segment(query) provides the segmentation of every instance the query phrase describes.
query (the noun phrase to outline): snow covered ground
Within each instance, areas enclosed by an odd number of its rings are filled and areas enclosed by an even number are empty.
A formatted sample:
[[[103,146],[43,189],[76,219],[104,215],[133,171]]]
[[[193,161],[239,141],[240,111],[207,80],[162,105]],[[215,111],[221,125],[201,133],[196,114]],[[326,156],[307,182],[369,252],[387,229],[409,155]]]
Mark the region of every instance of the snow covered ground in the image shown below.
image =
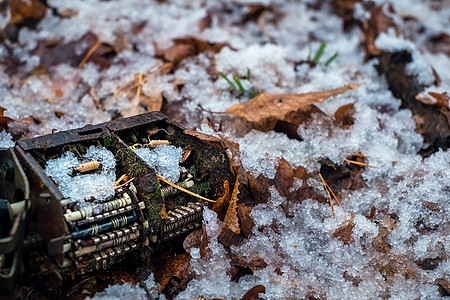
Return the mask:
[[[426,147],[420,134],[416,133],[411,111],[399,108],[401,101],[392,95],[384,78],[375,71],[376,58],[364,63],[365,52],[361,45],[363,34],[357,26],[344,34],[342,19],[332,13],[331,1],[255,1],[270,7],[260,21],[244,21],[251,1],[142,1],[138,0],[104,1],[72,1],[48,0],[48,5],[71,16],[64,19],[48,11],[35,29],[21,28],[14,51],[18,63],[16,72],[8,73],[5,64],[0,64],[0,106],[7,109],[3,115],[16,119],[32,117],[32,123],[10,123],[8,130],[12,135],[0,131],[0,146],[9,147],[12,139],[50,133],[53,128],[63,130],[111,120],[119,115],[126,116],[146,111],[141,104],[123,94],[117,97],[109,97],[98,106],[92,93],[86,92],[84,87],[93,87],[98,98],[107,95],[158,61],[158,51],[171,47],[173,38],[192,36],[210,41],[229,43],[217,53],[204,53],[184,59],[173,73],[157,75],[142,85],[142,92],[149,96],[164,94],[166,108],[173,118],[190,128],[198,128],[209,114],[199,109],[199,105],[210,111],[224,111],[232,105],[248,101],[248,97],[235,91],[218,73],[246,75],[250,69],[251,79],[243,82],[257,92],[282,93],[303,93],[334,89],[347,84],[365,82],[363,86],[316,105],[327,115],[315,114],[297,129],[302,141],[289,139],[285,133],[252,131],[242,135],[225,116],[224,133],[240,144],[241,158],[246,171],[273,179],[280,156],[294,167],[303,166],[310,172],[317,172],[325,158],[337,165],[345,164],[344,159],[358,152],[364,155],[368,164],[379,168],[366,168],[362,174],[366,186],[359,189],[338,191],[342,207],[335,207],[336,217],[332,216],[329,206],[308,199],[291,207],[292,216],[287,217],[281,204],[287,200],[272,187],[270,202],[255,207],[251,214],[255,221],[252,236],[241,245],[226,249],[216,240],[222,226],[214,212],[206,209],[203,215],[212,250],[202,259],[196,249],[191,250],[191,266],[196,276],[176,299],[218,298],[237,299],[256,284],[265,285],[266,293],[259,296],[269,299],[437,299],[445,293],[437,285],[450,282],[450,153],[441,150],[424,159],[417,152]],[[450,57],[443,53],[433,53],[426,44],[427,38],[442,32],[450,34],[450,3],[446,1],[378,1],[393,6],[402,37],[397,37],[391,32],[381,35],[376,42],[377,47],[391,50],[408,49],[414,54],[407,71],[418,75],[421,82],[432,84],[431,64],[442,79],[439,87],[427,87],[429,91],[444,92],[450,89]],[[42,39],[53,39],[65,44],[78,40],[89,31],[117,49],[110,67],[103,69],[89,61],[81,68],[62,62],[49,67],[45,73],[29,75],[42,61],[33,51]],[[268,265],[235,281],[229,279],[230,260],[226,255],[227,251],[244,258],[261,257]],[[96,299],[130,298],[145,299],[146,295],[141,288],[129,285],[110,287]],[[345,130],[330,123],[336,110],[347,103],[354,103],[354,124]],[[321,63],[315,66],[294,63],[308,58],[308,36],[312,36],[313,54],[322,40],[328,42]],[[333,235],[337,229],[352,223],[351,241],[344,242]],[[326,196],[319,177],[311,177],[307,183]],[[4,45],[0,45],[0,60],[5,61],[10,55]],[[356,4],[355,17],[364,18],[363,4]],[[6,26],[11,16],[7,10],[0,18],[0,25]],[[211,15],[211,25],[203,29],[198,23]],[[340,54],[327,67],[322,64],[336,51]],[[370,218],[372,206],[376,208],[375,215]],[[150,278],[146,286],[156,285]],[[219,121],[223,115],[213,116]]]

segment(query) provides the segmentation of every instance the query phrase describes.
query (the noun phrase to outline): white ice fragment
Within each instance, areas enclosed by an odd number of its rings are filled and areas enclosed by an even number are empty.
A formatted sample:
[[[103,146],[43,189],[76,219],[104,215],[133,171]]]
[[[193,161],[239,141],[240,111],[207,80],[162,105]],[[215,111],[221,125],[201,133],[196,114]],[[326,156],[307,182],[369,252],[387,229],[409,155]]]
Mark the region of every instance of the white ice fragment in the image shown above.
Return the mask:
[[[160,145],[153,149],[145,148],[139,148],[134,150],[136,154],[140,156],[148,165],[156,169],[157,173],[168,180],[175,183],[179,180],[180,172],[180,168],[179,164],[182,158],[182,148],[171,145]]]
[[[14,147],[15,143],[12,138],[12,135],[4,130],[2,131],[0,131],[0,149],[4,149]]]
[[[145,289],[141,288],[130,283],[124,283],[126,284],[109,286],[102,292],[98,293],[92,298],[88,297],[87,299],[98,300],[120,300],[124,299],[137,300],[147,300],[148,298],[147,294]]]
[[[190,250],[190,254],[193,259],[199,259],[200,257],[200,249],[198,248],[191,248]]]

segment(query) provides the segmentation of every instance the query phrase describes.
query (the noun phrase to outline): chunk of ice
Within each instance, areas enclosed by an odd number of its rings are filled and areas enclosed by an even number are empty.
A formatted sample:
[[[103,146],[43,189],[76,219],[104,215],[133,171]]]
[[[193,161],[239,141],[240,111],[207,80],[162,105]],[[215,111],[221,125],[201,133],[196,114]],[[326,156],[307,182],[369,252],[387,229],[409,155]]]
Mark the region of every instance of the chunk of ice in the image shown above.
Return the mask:
[[[15,143],[12,139],[12,135],[4,130],[2,131],[0,131],[0,149],[4,149],[14,147]]]
[[[174,183],[179,180],[180,172],[180,168],[179,164],[182,158],[182,148],[171,145],[159,145],[153,149],[145,148],[139,148],[134,150],[136,154],[140,156],[147,164],[156,169],[157,173],[168,180]]]
[[[83,161],[79,159],[71,152],[67,152],[60,157],[47,161],[45,171],[57,184],[62,194],[73,201],[78,201],[92,197],[101,202],[114,195],[115,167],[116,164],[113,153],[108,150],[103,148],[102,149],[92,146],[87,151],[85,157],[91,161],[96,160],[102,164],[102,172],[99,174],[79,174],[72,178],[69,174],[72,169],[77,167]]]

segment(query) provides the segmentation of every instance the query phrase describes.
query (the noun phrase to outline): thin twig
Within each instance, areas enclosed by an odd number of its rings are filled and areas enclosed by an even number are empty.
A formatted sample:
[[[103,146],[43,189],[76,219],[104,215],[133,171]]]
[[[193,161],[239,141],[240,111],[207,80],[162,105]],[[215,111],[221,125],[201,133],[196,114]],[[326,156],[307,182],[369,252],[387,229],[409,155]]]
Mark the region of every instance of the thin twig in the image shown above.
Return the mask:
[[[160,175],[158,174],[156,174],[157,178],[169,185],[175,188],[188,194],[203,200],[213,203],[217,202],[209,199],[192,192],[177,185],[169,181]]]
[[[134,78],[130,81],[129,81],[120,87],[114,92],[113,96],[115,96],[120,93],[123,89],[127,87],[135,81],[140,75],[145,74],[151,70],[155,68],[160,68],[159,63],[156,63],[144,71],[134,76]]]
[[[100,47],[104,40],[104,38],[102,37],[100,38],[99,38],[93,46],[88,52],[80,63],[78,67],[80,70],[88,60],[96,50]]]
[[[354,164],[362,166],[364,166],[378,169],[380,167],[369,165],[361,162],[345,159],[344,160],[344,161]]]
[[[172,63],[166,63],[160,67],[158,63],[153,65],[149,68],[145,70],[145,71],[138,74],[131,80],[126,83],[117,89],[113,94],[113,96],[116,96],[121,93],[126,92],[144,83],[151,77],[157,75],[157,74],[171,66],[172,66]],[[144,77],[140,80],[139,81],[139,76]]]
[[[114,188],[115,190],[120,188],[128,184],[136,178],[134,177],[130,179],[122,184],[118,186],[117,186]]]

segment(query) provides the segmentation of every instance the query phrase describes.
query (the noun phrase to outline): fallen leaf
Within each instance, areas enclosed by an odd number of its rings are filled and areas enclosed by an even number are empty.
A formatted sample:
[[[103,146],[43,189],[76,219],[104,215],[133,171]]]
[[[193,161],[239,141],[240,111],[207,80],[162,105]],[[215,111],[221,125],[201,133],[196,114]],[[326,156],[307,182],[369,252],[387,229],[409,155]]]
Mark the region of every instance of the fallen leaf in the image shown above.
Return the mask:
[[[255,285],[255,286],[245,293],[241,299],[242,300],[260,300],[265,299],[258,296],[261,293],[265,294],[266,291],[265,286],[261,285]]]
[[[255,4],[250,4],[246,9],[246,13],[245,13],[243,21],[244,23],[248,21],[258,21],[258,20],[262,14],[268,7],[262,4],[258,3],[253,3]]]
[[[393,254],[390,253],[386,254],[381,254],[380,257],[372,258],[371,263],[375,269],[379,271],[382,276],[386,279],[392,278],[397,274],[402,275],[406,280],[411,279],[416,277],[416,273],[413,266],[409,262],[403,255],[399,254]]]
[[[324,120],[331,119],[331,118],[314,105],[308,105],[295,111],[290,112],[281,120],[277,120],[273,128],[274,131],[284,133],[291,139],[296,139],[302,141],[302,137],[298,133],[298,128],[300,124],[308,124],[313,118],[318,117]],[[270,129],[271,125],[267,128]]]
[[[243,204],[238,204],[238,216],[240,221],[242,232],[245,238],[247,238],[252,234],[252,230],[254,225],[254,221],[252,217],[250,215],[252,208],[253,207]]]
[[[287,114],[312,104],[315,103],[322,102],[333,96],[339,95],[349,90],[353,90],[362,85],[362,83],[346,85],[340,88],[328,91],[305,93],[307,94],[274,94],[264,93],[252,98],[249,102],[241,104],[236,104],[227,109],[225,112],[229,114],[238,116],[243,118],[250,122],[258,123],[267,122],[274,123],[266,126],[274,126],[277,120],[283,120]]]
[[[45,16],[47,8],[44,3],[38,0],[10,0],[9,3],[11,15],[11,19],[9,24],[14,25],[12,24],[21,25],[34,25]]]
[[[223,195],[217,199],[212,208],[212,210],[216,212],[218,214],[218,218],[222,221],[225,216],[226,211],[231,198],[231,193],[228,180],[225,180],[224,185],[223,187],[224,191]]]
[[[352,125],[353,125],[355,120],[354,115],[355,111],[353,103],[349,103],[338,108],[335,113],[334,115],[335,119],[335,125],[342,128],[347,129]]]
[[[11,122],[15,121],[14,119],[4,116],[0,116],[0,130],[4,130],[8,123]]]
[[[184,239],[183,243],[183,247],[187,253],[190,253],[190,250],[193,248],[199,248],[202,238],[202,229],[199,229],[192,232]]]
[[[338,228],[333,232],[333,237],[335,237],[342,241],[343,243],[347,245],[348,244],[353,243],[354,240],[352,236],[353,230],[354,225],[355,227],[355,223],[352,221],[350,221]]]
[[[361,0],[336,0],[332,2],[333,4],[333,9],[334,13],[341,17],[343,19],[344,23],[343,22],[344,31],[347,31],[354,25],[355,21],[353,17],[354,7],[356,3],[361,2]]]
[[[229,247],[233,244],[237,244],[242,240],[241,229],[239,224],[239,220],[237,212],[237,205],[239,190],[239,174],[236,178],[236,182],[234,187],[229,205],[225,216],[223,225],[220,233],[218,239],[225,247]]]
[[[185,131],[184,129],[184,134],[186,134],[197,137],[198,138],[203,141],[208,142],[220,143],[221,139],[217,137],[207,134],[200,132],[187,129]]]
[[[364,44],[366,51],[366,55],[365,59],[366,61],[375,56],[380,55],[384,51],[375,46],[375,41],[379,34],[387,32],[389,28],[393,28],[398,35],[400,31],[392,18],[385,14],[383,5],[376,6],[370,11],[371,15],[370,19],[364,22],[362,27],[364,36]],[[394,12],[392,5],[388,5],[388,9],[391,13],[395,13]]]
[[[440,294],[442,297],[446,296],[450,296],[450,280],[442,278],[438,278],[440,279],[436,279],[435,282],[438,286],[438,290]]]
[[[206,225],[204,224],[202,224],[202,229],[201,233],[199,249],[200,249],[200,257],[203,258],[205,257],[208,252],[210,252],[210,248],[208,246],[209,242],[209,238],[207,234]]]
[[[210,11],[207,11],[204,17],[197,22],[200,31],[204,31],[203,30],[210,27],[212,23],[212,15]]]
[[[147,112],[156,111],[160,111],[162,107],[163,102],[163,98],[162,93],[157,93],[159,94],[149,96],[144,94],[139,96],[139,105],[143,107]]]
[[[180,285],[191,278],[190,271],[190,255],[186,253],[182,253],[177,255],[165,254],[158,260],[155,266],[154,276],[157,283],[159,283],[160,287],[158,292],[171,293],[177,291],[181,289]]]
[[[33,50],[32,54],[39,56],[41,64],[45,66],[47,70],[51,67],[63,63],[68,64],[74,67],[78,67],[80,63],[91,48],[94,46],[98,39],[92,32],[87,32],[81,39],[64,44],[62,39],[56,39],[38,40],[37,47]],[[115,56],[115,52],[112,47],[103,42],[89,58],[89,61],[99,65],[102,69],[107,68],[111,65],[111,59]]]
[[[441,32],[429,38],[427,42],[431,52],[436,53],[443,53],[449,57],[450,57],[450,35],[445,32]]]
[[[416,96],[416,99],[427,105],[435,106],[440,107],[440,110],[442,114],[446,117],[447,121],[447,122],[450,126],[450,98],[447,93],[440,93],[428,92],[428,93],[434,100],[434,101],[431,99],[419,94],[419,95]]]
[[[173,39],[174,46],[162,51],[157,50],[157,55],[155,56],[161,58],[167,62],[171,62],[175,64],[180,62],[186,58],[197,55],[204,52],[210,51],[216,53],[218,53],[223,47],[227,46],[232,49],[234,49],[227,43],[217,43],[211,42],[193,37],[191,36],[186,37]]]
[[[8,123],[15,121],[17,121],[16,120],[6,116],[4,116],[4,111],[8,110],[7,109],[2,107],[0,107],[0,131],[5,129]]]

